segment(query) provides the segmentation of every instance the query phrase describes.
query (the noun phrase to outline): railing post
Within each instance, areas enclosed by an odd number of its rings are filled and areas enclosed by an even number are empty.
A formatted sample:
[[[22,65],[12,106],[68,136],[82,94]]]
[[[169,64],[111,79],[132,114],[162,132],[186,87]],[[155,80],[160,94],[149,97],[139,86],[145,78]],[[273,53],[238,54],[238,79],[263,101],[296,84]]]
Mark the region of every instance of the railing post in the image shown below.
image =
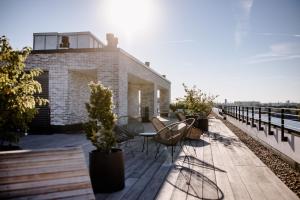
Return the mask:
[[[256,127],[256,124],[254,122],[254,115],[255,117],[254,112],[254,107],[252,107],[252,127]]]
[[[237,106],[235,106],[235,115],[236,117],[234,118],[238,119],[238,115]]]
[[[238,108],[238,117],[240,122],[241,120],[241,119],[240,116],[241,118],[240,111],[240,105]]]
[[[245,122],[244,111],[244,107],[242,107],[242,122]]]
[[[288,141],[288,139],[285,135],[284,137],[284,109],[281,109],[281,141]]]
[[[261,107],[259,107],[259,128],[258,126],[259,130],[263,130],[264,129],[261,125]]]
[[[246,124],[249,125],[250,124],[249,121],[249,107],[246,107],[246,116],[247,114],[246,118],[247,120]]]
[[[274,134],[272,130],[270,129],[272,128],[271,123],[271,108],[268,108],[268,133],[269,135],[273,135]]]

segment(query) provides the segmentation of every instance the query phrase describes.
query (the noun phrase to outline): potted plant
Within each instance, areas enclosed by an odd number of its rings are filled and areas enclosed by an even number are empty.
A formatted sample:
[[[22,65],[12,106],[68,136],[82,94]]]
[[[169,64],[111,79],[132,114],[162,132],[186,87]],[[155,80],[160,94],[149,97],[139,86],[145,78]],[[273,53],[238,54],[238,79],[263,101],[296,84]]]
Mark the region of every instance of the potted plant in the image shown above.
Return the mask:
[[[187,107],[187,114],[191,116],[196,118],[195,126],[200,129],[204,131],[208,131],[208,116],[211,112],[213,107],[213,102],[216,97],[217,99],[217,96],[209,95],[203,92],[195,86],[191,87],[193,88],[188,88],[184,83],[183,86],[186,94],[185,95],[183,99],[180,100],[184,102],[186,109]]]
[[[25,62],[32,49],[26,47],[21,50],[14,50],[9,43],[8,39],[4,35],[0,39],[0,151],[13,150],[21,149],[20,147],[13,144],[18,144],[20,138],[29,128],[28,124],[29,124],[38,112],[36,107],[48,104],[48,100],[38,97],[38,95],[42,90],[41,85],[35,78],[42,74],[42,70],[38,68],[27,70],[25,70]]]
[[[113,108],[112,91],[108,88],[104,87],[103,84],[91,82],[89,86],[91,93],[89,103],[86,103],[86,108],[88,112],[89,120],[85,125],[85,130],[87,138],[92,142],[92,144],[97,148],[91,152],[89,157],[90,161],[89,167],[91,180],[94,192],[96,193],[103,192],[112,192],[120,190],[124,188],[124,163],[122,150],[115,147],[116,143],[116,138],[113,130],[117,116],[113,112]]]

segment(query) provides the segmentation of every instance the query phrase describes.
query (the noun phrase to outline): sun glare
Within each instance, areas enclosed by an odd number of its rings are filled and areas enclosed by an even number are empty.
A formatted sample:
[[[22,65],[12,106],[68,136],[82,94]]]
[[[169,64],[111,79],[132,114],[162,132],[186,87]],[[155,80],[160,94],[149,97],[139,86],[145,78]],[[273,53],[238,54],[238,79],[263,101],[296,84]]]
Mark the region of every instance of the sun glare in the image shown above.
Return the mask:
[[[148,30],[151,23],[153,23],[154,14],[153,5],[150,0],[110,0],[106,2],[105,9],[105,16],[107,17],[107,21],[116,29],[124,34],[131,36],[135,35],[137,33],[142,33]]]

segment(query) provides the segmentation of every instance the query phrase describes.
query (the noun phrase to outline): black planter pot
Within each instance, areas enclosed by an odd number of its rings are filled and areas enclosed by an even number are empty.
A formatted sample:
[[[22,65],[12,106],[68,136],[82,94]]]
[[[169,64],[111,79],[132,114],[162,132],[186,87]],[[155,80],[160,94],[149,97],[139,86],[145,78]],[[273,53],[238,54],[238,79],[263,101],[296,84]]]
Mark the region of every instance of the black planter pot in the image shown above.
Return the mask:
[[[108,193],[117,191],[123,189],[125,185],[124,170],[124,166],[123,153],[121,149],[112,149],[112,152],[108,154],[107,153],[94,150],[89,154],[90,164],[89,168],[90,170],[90,175],[94,193],[104,193],[102,192]]]
[[[193,115],[189,116],[189,115],[185,117],[187,118],[194,118],[195,120],[194,127],[201,129],[203,131],[208,131],[208,118],[204,118],[197,116],[191,116]]]
[[[198,118],[197,121],[198,128],[204,131],[208,131],[208,118]]]

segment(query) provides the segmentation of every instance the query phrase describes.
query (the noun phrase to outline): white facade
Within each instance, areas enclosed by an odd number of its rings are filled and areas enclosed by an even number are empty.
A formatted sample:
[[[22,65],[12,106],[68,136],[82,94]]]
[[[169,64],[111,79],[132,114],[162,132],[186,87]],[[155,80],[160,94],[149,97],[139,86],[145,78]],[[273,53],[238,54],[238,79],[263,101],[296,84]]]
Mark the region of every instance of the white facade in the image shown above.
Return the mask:
[[[26,66],[30,68],[39,67],[48,72],[49,76],[49,91],[50,123],[54,126],[62,126],[83,123],[87,121],[87,113],[85,108],[85,104],[89,99],[89,92],[88,83],[91,81],[99,81],[106,86],[113,90],[113,97],[115,108],[115,113],[119,116],[129,115],[137,117],[144,114],[146,107],[149,112],[149,118],[158,115],[157,110],[167,113],[169,109],[170,97],[170,81],[143,63],[127,53],[123,50],[116,47],[117,39],[110,35],[112,41],[108,41],[108,45],[97,48],[82,48],[46,49],[34,50],[29,56],[26,62]],[[160,107],[158,110],[158,104],[157,91],[160,90]],[[34,38],[37,45],[37,41],[41,34]],[[73,40],[69,40],[71,47]],[[46,41],[49,35],[45,35]]]

